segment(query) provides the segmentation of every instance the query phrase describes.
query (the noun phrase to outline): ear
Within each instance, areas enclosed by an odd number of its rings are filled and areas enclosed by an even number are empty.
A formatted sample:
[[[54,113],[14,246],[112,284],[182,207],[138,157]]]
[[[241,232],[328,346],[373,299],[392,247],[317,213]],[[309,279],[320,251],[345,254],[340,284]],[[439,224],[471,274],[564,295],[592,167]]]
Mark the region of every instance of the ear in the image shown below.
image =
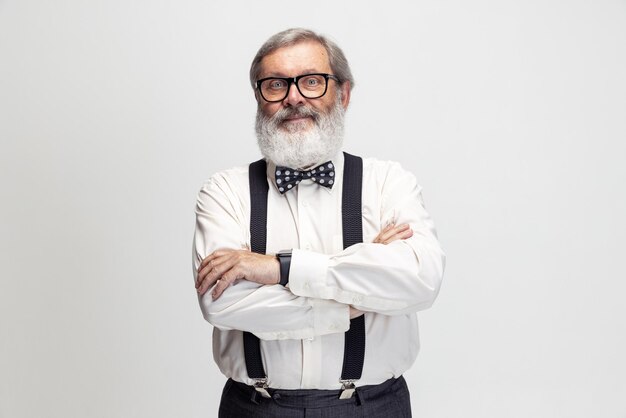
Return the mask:
[[[341,88],[342,92],[342,106],[346,109],[347,109],[350,99],[350,91],[351,91],[350,87],[350,83],[351,82],[347,81],[342,84]]]

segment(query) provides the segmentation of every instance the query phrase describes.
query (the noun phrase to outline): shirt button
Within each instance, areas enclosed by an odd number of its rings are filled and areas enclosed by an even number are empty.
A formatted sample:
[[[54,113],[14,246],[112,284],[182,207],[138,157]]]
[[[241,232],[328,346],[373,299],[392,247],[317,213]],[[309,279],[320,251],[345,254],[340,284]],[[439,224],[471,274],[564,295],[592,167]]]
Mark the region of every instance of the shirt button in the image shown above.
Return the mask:
[[[355,296],[355,298],[354,296],[352,300],[353,302],[353,303],[357,304],[361,302],[362,298],[359,296]]]
[[[303,201],[302,203],[303,207],[308,207],[309,205],[310,204],[306,201]]]
[[[284,334],[281,332],[280,331],[277,335],[278,339],[280,339],[284,338]]]
[[[329,329],[333,330],[336,329],[336,325],[337,324],[333,323],[331,325],[330,323]]]
[[[306,250],[310,250],[311,249],[311,245],[307,243],[307,245],[306,243],[304,247]]]
[[[309,288],[309,282],[308,281],[304,283],[304,287],[307,288]]]
[[[312,342],[314,339],[314,337],[309,337],[311,338],[307,338],[306,341],[308,342]]]

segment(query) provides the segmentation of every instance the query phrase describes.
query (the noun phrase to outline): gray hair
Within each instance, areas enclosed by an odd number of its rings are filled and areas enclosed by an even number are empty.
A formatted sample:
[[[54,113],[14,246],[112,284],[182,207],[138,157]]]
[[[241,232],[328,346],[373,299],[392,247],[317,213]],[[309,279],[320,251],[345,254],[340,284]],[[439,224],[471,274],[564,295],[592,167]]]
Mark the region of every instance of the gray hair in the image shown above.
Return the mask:
[[[311,30],[300,28],[291,28],[278,33],[269,38],[260,48],[252,62],[250,70],[250,81],[254,90],[256,87],[256,82],[259,78],[261,63],[262,59],[266,56],[280,48],[297,44],[306,41],[314,41],[318,42],[325,48],[329,58],[329,62],[332,72],[339,80],[340,85],[347,81],[350,81],[350,90],[354,85],[354,80],[347,60],[342,50],[332,41],[326,37]]]

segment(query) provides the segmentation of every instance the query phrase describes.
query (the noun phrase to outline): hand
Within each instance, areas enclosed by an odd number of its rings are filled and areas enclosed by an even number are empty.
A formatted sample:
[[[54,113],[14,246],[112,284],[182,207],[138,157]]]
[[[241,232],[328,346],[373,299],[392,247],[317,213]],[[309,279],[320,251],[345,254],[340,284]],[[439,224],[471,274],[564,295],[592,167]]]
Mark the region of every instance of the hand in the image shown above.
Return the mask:
[[[402,224],[396,227],[395,223],[391,223],[384,228],[373,240],[374,243],[388,244],[392,242],[397,240],[410,238],[413,234],[413,232],[409,225],[410,224]]]
[[[262,284],[277,284],[280,280],[280,267],[279,262],[274,255],[267,255],[255,253],[248,250],[235,250],[225,249],[215,251],[206,257],[199,266],[196,281],[197,292],[202,296],[211,286],[215,285],[212,294],[213,300],[219,298],[227,287],[231,285],[235,280],[243,279]]]

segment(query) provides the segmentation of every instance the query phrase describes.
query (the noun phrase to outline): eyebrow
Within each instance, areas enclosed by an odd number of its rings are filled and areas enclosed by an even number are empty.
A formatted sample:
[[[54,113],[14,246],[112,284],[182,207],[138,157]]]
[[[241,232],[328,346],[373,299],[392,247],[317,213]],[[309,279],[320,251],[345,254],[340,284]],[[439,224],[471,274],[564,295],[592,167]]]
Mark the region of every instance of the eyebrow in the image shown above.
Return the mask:
[[[296,77],[300,75],[316,73],[324,73],[321,71],[319,71],[315,69],[310,68],[308,68],[303,71],[295,76],[285,75],[285,73],[279,72],[269,73],[269,75],[263,76],[258,79],[270,77],[285,78],[291,78]]]

